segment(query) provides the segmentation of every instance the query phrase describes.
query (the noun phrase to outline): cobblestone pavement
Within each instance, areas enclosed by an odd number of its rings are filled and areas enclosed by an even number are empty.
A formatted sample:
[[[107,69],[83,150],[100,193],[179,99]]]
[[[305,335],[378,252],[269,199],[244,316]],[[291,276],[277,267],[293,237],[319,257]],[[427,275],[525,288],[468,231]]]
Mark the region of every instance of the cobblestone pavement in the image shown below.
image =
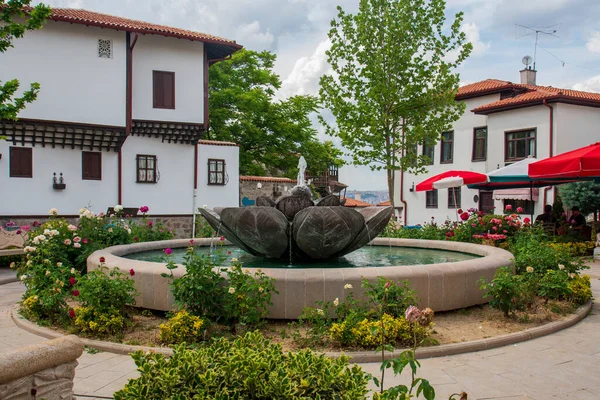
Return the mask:
[[[418,376],[428,379],[436,391],[436,399],[447,399],[451,394],[466,391],[471,399],[531,399],[540,400],[553,399],[600,400],[600,303],[595,302],[590,316],[572,327],[551,335],[518,344],[490,350],[452,356],[422,360]],[[110,398],[115,391],[123,387],[129,378],[137,376],[135,364],[130,357],[103,352],[95,354],[84,353],[78,360],[75,381],[75,392],[79,398]],[[0,353],[47,340],[18,328],[10,318],[10,309],[19,300],[24,287],[19,283],[0,284]],[[588,272],[592,278],[592,288],[596,298],[600,298],[600,262],[596,262]],[[385,386],[410,382],[407,373],[400,377],[393,377],[388,369]],[[359,365],[369,372],[379,376],[379,363],[364,363]]]

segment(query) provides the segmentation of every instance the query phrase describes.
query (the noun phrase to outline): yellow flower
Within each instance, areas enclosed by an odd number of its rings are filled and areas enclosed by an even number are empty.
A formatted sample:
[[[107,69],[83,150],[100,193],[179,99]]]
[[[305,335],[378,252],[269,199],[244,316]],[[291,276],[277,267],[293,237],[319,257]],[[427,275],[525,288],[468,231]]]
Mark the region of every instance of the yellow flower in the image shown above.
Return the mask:
[[[234,258],[231,259],[231,262],[234,263],[238,262],[238,259],[234,257]]]
[[[530,266],[526,268],[526,271],[529,273],[533,273],[534,270],[532,266],[531,268]]]

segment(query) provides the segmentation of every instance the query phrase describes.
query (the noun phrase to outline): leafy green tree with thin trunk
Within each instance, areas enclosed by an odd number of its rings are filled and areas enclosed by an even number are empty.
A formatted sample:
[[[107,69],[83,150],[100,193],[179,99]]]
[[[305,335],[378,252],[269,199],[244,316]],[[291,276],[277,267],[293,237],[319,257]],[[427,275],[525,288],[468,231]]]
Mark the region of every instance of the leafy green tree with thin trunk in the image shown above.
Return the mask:
[[[459,86],[459,75],[454,71],[470,54],[472,47],[460,29],[463,20],[462,13],[458,13],[450,26],[446,25],[444,0],[360,0],[359,12],[354,15],[348,14],[338,7],[338,16],[331,23],[329,35],[331,47],[327,54],[332,73],[320,79],[320,94],[324,107],[329,109],[335,118],[335,124],[330,124],[321,115],[320,119],[329,134],[338,136],[351,155],[355,165],[369,165],[372,170],[386,169],[389,195],[394,207],[394,172],[400,168],[418,173],[424,171],[424,166],[431,161],[426,156],[417,154],[417,144],[434,145],[464,111],[465,105],[454,100]]]
[[[49,7],[41,3],[34,7],[30,7],[31,0],[0,0],[0,53],[4,53],[12,47],[14,39],[22,38],[27,30],[33,30],[40,29],[51,12]],[[16,120],[19,112],[24,109],[27,103],[31,103],[35,100],[40,89],[39,83],[34,82],[30,84],[30,88],[22,93],[19,98],[15,96],[20,86],[18,79],[13,79],[5,82],[0,81],[0,120]]]
[[[243,49],[233,54],[230,60],[219,62],[209,68],[209,117],[211,137],[219,140],[232,141],[240,145],[240,175],[266,175],[296,177],[299,155],[304,156],[311,171],[316,174],[328,169],[330,165],[342,165],[341,152],[330,141],[322,142],[318,140],[316,131],[309,116],[320,108],[316,96],[295,96],[285,99],[277,99],[274,94],[282,86],[279,76],[272,71],[277,56],[267,51],[259,52]]]
[[[592,181],[584,181],[580,182],[569,183],[559,186],[560,197],[564,203],[569,209],[575,206],[579,207],[581,214],[586,215],[593,213],[594,215],[594,220],[597,221],[597,213],[600,208],[600,184]]]

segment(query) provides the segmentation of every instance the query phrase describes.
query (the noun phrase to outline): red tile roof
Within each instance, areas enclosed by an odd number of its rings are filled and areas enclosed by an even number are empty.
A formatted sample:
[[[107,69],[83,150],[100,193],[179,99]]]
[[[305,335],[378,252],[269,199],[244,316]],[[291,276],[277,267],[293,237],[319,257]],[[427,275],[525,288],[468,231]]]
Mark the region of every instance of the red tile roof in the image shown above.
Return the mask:
[[[344,205],[346,207],[366,207],[373,206],[373,204],[368,203],[361,201],[349,198],[341,197],[341,199],[346,199],[346,201]]]
[[[226,45],[236,50],[242,48],[235,41],[203,33],[171,27],[115,16],[80,9],[58,8],[53,8],[49,20],[68,22],[78,24],[89,25],[144,34],[154,34],[210,43]]]
[[[504,90],[508,90],[512,89],[515,85],[511,82],[494,79],[488,79],[486,80],[470,84],[460,87],[456,96],[454,97],[458,100],[494,93],[498,93]]]
[[[199,139],[198,144],[208,145],[221,146],[230,146],[239,147],[239,145],[233,142],[220,141],[208,140],[200,140]]]
[[[517,93],[514,97],[510,97],[475,108],[473,112],[477,114],[486,114],[493,112],[523,107],[527,106],[543,104],[544,101],[555,102],[561,102],[585,105],[589,106],[600,107],[600,94],[567,89],[556,88],[549,86],[542,86],[523,84],[518,84],[513,86],[523,92]]]
[[[240,176],[240,181],[246,181],[267,182],[288,183],[292,184],[296,184],[297,182],[298,181],[292,179],[281,177],[277,177],[257,176]]]
[[[376,205],[378,206],[391,206],[391,201],[389,200],[387,201],[382,202],[378,204]]]

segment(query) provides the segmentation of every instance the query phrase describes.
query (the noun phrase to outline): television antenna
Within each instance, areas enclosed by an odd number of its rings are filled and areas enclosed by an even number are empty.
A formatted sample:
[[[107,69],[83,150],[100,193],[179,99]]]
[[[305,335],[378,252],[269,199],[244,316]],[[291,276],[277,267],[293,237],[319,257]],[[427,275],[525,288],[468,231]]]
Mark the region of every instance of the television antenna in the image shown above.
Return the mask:
[[[535,34],[535,40],[533,62],[533,69],[536,70],[536,59],[538,43],[539,36],[540,34],[550,36],[558,37],[556,34],[557,30],[553,28],[557,25],[553,25],[546,27],[542,27],[538,28],[534,27],[530,27],[518,24],[514,24],[517,26],[525,29],[530,31],[516,38],[518,39],[522,37]],[[523,63],[525,61],[523,58]]]

